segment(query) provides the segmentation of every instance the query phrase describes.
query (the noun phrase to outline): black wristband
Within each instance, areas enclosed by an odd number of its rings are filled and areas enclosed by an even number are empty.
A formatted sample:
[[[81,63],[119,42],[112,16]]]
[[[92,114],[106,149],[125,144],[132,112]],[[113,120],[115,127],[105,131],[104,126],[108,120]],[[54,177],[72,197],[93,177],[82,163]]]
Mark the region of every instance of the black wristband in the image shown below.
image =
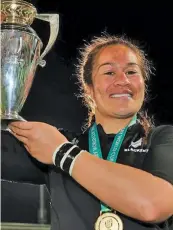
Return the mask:
[[[75,158],[82,152],[81,149],[77,146],[69,142],[68,143],[64,143],[55,154],[56,154],[55,156],[54,163],[55,161],[55,166],[62,169],[62,170],[70,175],[73,167],[74,161],[75,163]]]
[[[65,154],[70,148],[74,146],[73,144],[69,142],[70,143],[66,143],[57,151],[55,159],[55,166],[60,167],[60,163],[62,159]]]
[[[76,146],[75,148],[71,150],[71,151],[66,158],[64,162],[62,170],[66,172],[70,172],[69,171],[71,164],[76,156],[80,153],[81,149],[80,148]]]

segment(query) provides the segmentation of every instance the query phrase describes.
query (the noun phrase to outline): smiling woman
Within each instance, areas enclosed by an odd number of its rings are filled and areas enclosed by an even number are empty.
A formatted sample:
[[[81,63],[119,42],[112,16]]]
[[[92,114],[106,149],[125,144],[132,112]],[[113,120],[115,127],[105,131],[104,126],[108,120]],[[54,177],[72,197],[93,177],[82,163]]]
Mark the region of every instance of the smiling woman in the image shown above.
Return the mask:
[[[61,130],[41,122],[14,122],[10,124],[11,134],[24,144],[26,151],[13,140],[13,145],[9,146],[7,136],[6,142],[2,141],[4,152],[2,150],[2,178],[13,180],[46,183],[51,195],[53,209],[52,218],[52,229],[68,230],[67,229],[94,230],[151,230],[160,229],[165,230],[170,229],[173,216],[173,127],[169,125],[154,127],[147,118],[139,116],[143,105],[148,82],[151,72],[151,67],[143,52],[131,42],[126,39],[113,36],[105,36],[95,39],[85,47],[78,70],[81,85],[82,95],[91,112],[87,129],[79,134]]]
[[[144,52],[136,45],[129,40],[122,37],[108,36],[103,36],[92,40],[91,44],[84,49],[78,70],[78,78],[81,85],[81,90],[85,103],[88,107],[90,112],[89,114],[88,125],[90,125],[94,114],[98,121],[101,119],[101,113],[106,114],[109,118],[114,120],[115,118],[120,119],[131,119],[136,112],[147,133],[152,125],[151,121],[142,110],[144,102],[144,96],[147,96],[147,81],[149,80],[153,67],[150,62],[146,58]]]

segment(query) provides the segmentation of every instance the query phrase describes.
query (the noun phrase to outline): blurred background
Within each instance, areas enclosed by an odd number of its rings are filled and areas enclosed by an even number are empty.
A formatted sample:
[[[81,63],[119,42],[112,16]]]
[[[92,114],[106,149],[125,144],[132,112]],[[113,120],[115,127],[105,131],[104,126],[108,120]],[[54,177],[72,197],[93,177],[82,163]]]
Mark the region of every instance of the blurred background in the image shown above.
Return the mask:
[[[141,46],[148,54],[149,59],[152,60],[156,69],[155,74],[152,78],[149,86],[150,92],[150,99],[146,105],[149,114],[155,117],[155,124],[173,124],[173,105],[172,86],[173,78],[172,73],[173,69],[172,58],[173,48],[172,43],[173,39],[172,14],[172,7],[167,3],[162,2],[155,4],[148,4],[144,1],[136,2],[112,1],[83,1],[51,0],[47,1],[39,0],[29,1],[34,4],[40,13],[59,13],[60,19],[60,28],[58,37],[56,43],[45,59],[47,64],[44,68],[38,67],[30,93],[22,110],[22,116],[29,120],[46,122],[53,125],[74,131],[80,131],[87,114],[86,108],[81,104],[81,100],[75,96],[78,92],[78,87],[76,83],[75,68],[77,61],[79,49],[84,43],[85,40],[88,41],[94,36],[100,35],[105,31],[111,34],[119,35],[124,34],[132,39],[139,40]],[[39,223],[40,193],[40,186],[27,184],[22,184],[2,181],[1,185],[2,193],[1,222]],[[49,36],[49,24],[35,19],[33,26],[44,43],[44,48],[47,43]],[[43,220],[45,224],[50,222],[49,209],[49,195],[44,187],[43,197],[46,214]]]

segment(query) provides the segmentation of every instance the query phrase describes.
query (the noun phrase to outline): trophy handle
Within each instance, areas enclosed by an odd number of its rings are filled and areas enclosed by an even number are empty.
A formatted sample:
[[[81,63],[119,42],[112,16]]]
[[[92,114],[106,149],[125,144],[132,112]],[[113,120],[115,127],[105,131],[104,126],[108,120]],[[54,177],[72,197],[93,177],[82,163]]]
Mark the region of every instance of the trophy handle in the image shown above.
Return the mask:
[[[47,53],[48,53],[54,44],[58,35],[59,29],[59,15],[57,14],[36,14],[36,18],[41,20],[46,21],[50,23],[50,35],[48,43],[40,57],[39,63],[38,64],[42,67],[44,67],[46,65],[46,61],[44,60],[43,59]]]

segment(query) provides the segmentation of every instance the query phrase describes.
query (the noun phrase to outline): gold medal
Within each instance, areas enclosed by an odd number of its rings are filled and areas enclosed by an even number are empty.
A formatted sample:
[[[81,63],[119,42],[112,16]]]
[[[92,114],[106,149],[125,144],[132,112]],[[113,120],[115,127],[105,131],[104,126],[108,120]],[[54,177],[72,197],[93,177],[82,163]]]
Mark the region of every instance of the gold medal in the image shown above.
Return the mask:
[[[106,212],[108,213],[103,213],[103,214],[99,216],[95,224],[95,230],[123,230],[123,225],[122,221],[119,216],[114,213]]]

